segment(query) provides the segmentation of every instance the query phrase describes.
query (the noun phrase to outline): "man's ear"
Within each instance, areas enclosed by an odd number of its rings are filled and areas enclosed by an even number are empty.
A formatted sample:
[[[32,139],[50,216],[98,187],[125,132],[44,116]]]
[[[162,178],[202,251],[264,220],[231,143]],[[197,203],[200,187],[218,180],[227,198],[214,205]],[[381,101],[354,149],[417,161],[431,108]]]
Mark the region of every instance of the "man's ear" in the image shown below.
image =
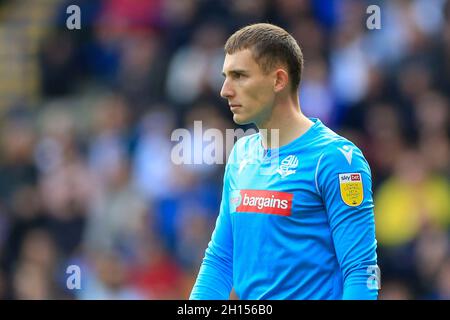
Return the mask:
[[[274,90],[275,92],[279,92],[283,90],[288,84],[289,77],[287,71],[281,68],[275,70],[275,81]]]

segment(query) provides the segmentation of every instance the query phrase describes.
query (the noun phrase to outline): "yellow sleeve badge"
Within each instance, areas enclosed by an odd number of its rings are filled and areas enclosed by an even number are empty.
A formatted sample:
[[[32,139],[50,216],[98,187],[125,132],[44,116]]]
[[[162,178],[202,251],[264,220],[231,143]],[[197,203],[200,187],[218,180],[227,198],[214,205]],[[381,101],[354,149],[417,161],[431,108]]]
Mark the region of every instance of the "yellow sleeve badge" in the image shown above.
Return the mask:
[[[353,207],[357,206],[361,204],[364,198],[363,189],[362,178],[360,173],[346,173],[342,174],[339,174],[340,193],[343,201],[346,205]]]

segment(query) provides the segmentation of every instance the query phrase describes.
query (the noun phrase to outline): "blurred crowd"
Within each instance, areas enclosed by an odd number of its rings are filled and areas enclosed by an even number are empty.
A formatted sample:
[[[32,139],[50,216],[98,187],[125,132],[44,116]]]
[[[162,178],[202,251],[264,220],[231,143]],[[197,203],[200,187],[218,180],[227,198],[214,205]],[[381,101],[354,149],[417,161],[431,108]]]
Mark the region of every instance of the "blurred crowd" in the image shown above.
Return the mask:
[[[256,22],[271,22],[287,29],[299,41],[305,57],[305,67],[299,94],[302,110],[307,116],[320,118],[323,122],[358,145],[363,151],[372,169],[381,284],[380,299],[450,299],[450,132],[449,128],[450,80],[450,0],[355,1],[345,0],[81,0],[58,2],[51,29],[40,42],[38,59],[39,81],[39,99],[33,104],[20,100],[0,112],[0,299],[186,299],[189,295],[218,214],[224,165],[175,165],[171,160],[171,134],[175,128],[192,129],[194,120],[202,120],[203,130],[236,128],[226,103],[218,96],[222,82],[223,45],[229,35],[242,26]],[[369,30],[366,25],[368,4],[378,4],[381,9],[381,30]],[[68,30],[66,7],[75,3],[81,7],[81,30]],[[67,268],[72,264],[80,267],[81,289],[67,289]]]

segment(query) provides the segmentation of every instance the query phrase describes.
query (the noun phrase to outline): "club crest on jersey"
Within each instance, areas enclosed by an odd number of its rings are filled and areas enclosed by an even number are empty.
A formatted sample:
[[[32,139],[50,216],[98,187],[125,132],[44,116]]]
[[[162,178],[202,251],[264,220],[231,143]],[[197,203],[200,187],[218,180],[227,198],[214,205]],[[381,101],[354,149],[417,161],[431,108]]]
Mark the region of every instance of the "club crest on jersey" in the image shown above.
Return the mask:
[[[340,193],[342,199],[345,204],[352,207],[357,206],[361,204],[364,198],[363,189],[362,178],[360,173],[346,173],[342,174],[339,174]]]
[[[298,158],[294,155],[289,155],[281,161],[281,164],[277,171],[281,176],[283,178],[295,173],[298,166]]]

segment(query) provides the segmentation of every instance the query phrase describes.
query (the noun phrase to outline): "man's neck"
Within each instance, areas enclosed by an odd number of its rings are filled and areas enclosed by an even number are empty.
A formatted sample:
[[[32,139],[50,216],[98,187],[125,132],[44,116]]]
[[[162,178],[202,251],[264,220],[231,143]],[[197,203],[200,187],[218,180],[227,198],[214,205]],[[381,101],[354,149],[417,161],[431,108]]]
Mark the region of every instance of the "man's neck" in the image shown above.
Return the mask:
[[[264,148],[278,148],[291,142],[305,133],[313,124],[313,122],[301,113],[300,109],[298,104],[289,104],[287,105],[279,105],[274,107],[271,118],[265,123],[258,125]]]

